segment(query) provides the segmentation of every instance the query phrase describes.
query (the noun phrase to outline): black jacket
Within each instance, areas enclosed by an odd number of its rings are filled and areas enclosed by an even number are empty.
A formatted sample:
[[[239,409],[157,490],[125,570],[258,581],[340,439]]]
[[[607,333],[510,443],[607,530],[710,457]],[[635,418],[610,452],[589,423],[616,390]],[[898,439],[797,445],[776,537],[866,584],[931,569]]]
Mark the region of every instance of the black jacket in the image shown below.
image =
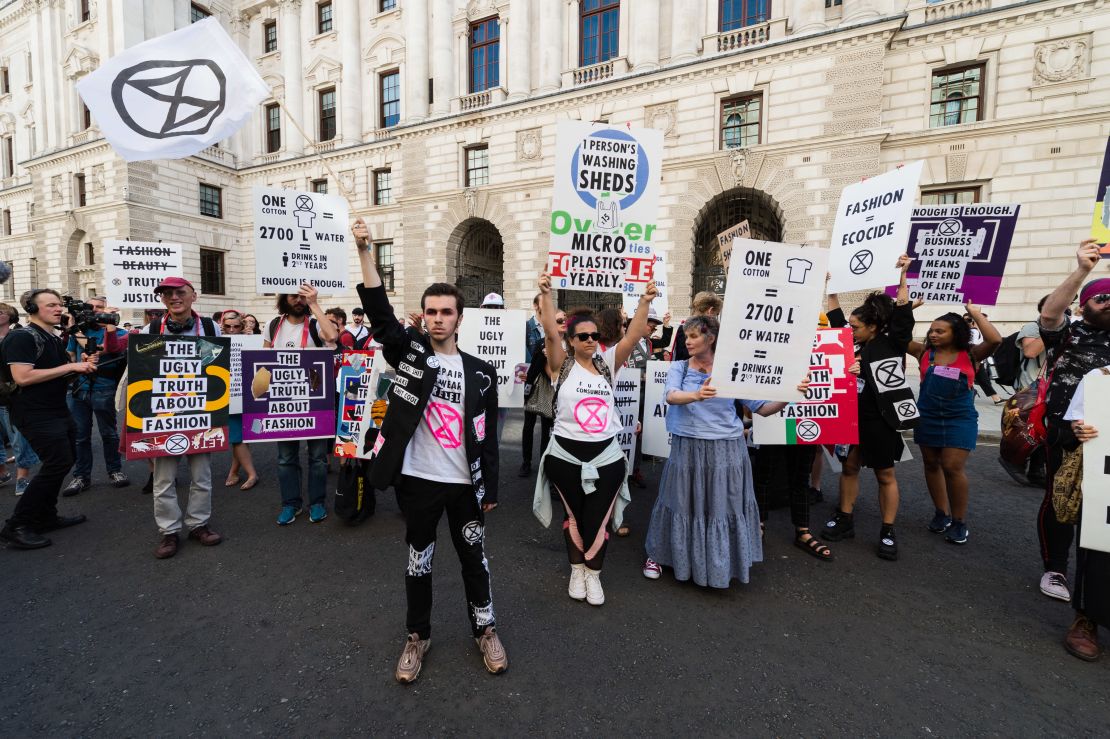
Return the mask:
[[[381,345],[386,361],[396,369],[396,377],[389,391],[389,408],[383,421],[370,472],[370,482],[374,488],[384,489],[399,482],[406,449],[422,419],[438,375],[438,362],[428,362],[436,357],[428,337],[415,329],[403,327],[398,321],[383,287],[367,288],[359,283],[357,290],[370,325],[371,334]],[[467,353],[461,352],[464,372],[464,403],[465,448],[475,494],[480,503],[496,503],[498,491],[498,381],[496,372],[489,364]]]

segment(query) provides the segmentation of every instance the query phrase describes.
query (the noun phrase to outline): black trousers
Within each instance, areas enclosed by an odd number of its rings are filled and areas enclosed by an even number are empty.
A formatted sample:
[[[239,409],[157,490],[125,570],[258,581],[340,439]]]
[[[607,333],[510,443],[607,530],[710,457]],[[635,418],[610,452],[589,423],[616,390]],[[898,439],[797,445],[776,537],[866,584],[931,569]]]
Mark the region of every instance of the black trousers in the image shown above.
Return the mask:
[[[460,562],[466,595],[468,616],[474,636],[480,636],[487,628],[495,625],[488,566],[484,552],[484,515],[471,485],[444,483],[403,475],[398,491],[406,521],[406,540],[409,546],[406,588],[408,607],[406,623],[407,633],[417,633],[422,640],[430,637],[433,596],[432,581],[432,568],[438,525],[446,509],[451,538]]]
[[[534,412],[525,411],[523,427],[522,446],[523,460],[530,464],[533,457],[534,430],[537,419],[541,422],[541,456],[548,445],[554,421]]]
[[[51,524],[57,517],[57,499],[64,479],[74,465],[76,444],[76,427],[70,416],[44,415],[33,413],[20,413],[18,418],[13,418],[13,423],[39,457],[42,465],[17,503],[11,517],[7,521],[8,527],[29,526],[37,528]]]
[[[545,459],[544,472],[558,492],[564,507],[563,531],[568,553],[568,559],[571,564],[585,564],[589,569],[597,571],[602,569],[609,536],[607,528],[618,495],[627,474],[627,465],[624,459],[598,468],[599,477],[594,492],[587,494],[582,487],[582,465],[568,462],[550,456]],[[610,441],[592,442],[575,441],[557,437],[561,447],[584,463],[593,459],[609,445]]]
[[[1069,554],[1074,537],[1075,525],[1060,523],[1057,519],[1052,500],[1052,481],[1062,462],[1063,450],[1061,446],[1046,445],[1046,492],[1038,513],[1037,524],[1038,536],[1045,570],[1067,574]]]
[[[771,508],[772,491],[785,483],[787,500],[791,511],[791,521],[795,528],[809,528],[809,486],[811,469],[819,447],[813,445],[764,445],[749,451],[753,470],[753,481],[761,522],[766,521]]]

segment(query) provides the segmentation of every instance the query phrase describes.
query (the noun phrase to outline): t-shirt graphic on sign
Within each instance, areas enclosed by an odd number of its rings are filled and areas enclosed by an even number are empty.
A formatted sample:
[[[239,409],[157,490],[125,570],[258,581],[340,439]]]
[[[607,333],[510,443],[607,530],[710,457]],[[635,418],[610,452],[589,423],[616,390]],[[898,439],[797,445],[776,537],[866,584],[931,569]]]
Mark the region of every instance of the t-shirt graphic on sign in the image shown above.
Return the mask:
[[[795,284],[805,284],[807,273],[812,269],[813,264],[810,260],[798,258],[787,260],[787,268],[789,272],[788,281]]]
[[[461,354],[435,354],[440,366],[436,378],[436,383],[424,412],[423,422],[419,424],[405,452],[402,474],[441,482],[457,484],[471,484],[467,461],[465,443],[464,402],[465,395],[463,362]]]

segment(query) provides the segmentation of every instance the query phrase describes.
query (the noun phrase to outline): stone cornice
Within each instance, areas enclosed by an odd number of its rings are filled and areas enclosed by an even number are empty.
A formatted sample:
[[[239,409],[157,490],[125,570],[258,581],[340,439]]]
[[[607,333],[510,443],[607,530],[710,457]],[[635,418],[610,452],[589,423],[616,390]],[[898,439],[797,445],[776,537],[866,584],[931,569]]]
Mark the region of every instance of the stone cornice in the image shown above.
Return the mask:
[[[31,3],[20,0],[16,0],[17,7],[13,9],[7,8],[0,10],[0,32],[22,20],[31,14]]]
[[[973,138],[978,140],[990,135],[996,135],[1042,129],[1054,129],[1064,125],[1075,125],[1087,123],[1093,120],[1106,120],[1110,115],[1110,104],[1099,107],[1091,108],[1062,113],[1048,114],[1011,119],[981,121],[976,123],[893,134],[889,135],[884,143],[890,146],[900,146],[950,141],[957,142]]]
[[[1063,14],[1077,14],[1106,8],[1107,0],[1056,1],[1048,0],[1029,0],[1023,2],[994,9],[988,9],[971,14],[904,27],[891,44],[891,48],[905,48],[973,34],[982,34],[1027,23],[1059,18]]]

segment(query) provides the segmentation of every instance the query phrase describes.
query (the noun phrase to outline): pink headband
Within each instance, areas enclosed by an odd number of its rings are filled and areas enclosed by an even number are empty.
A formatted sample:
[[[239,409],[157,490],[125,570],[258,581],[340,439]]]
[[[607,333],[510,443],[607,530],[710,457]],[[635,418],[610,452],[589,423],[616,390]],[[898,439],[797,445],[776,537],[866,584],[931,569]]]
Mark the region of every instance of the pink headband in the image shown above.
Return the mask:
[[[1089,282],[1082,287],[1080,294],[1080,305],[1083,305],[1093,296],[1104,293],[1110,293],[1110,278],[1099,278]]]

